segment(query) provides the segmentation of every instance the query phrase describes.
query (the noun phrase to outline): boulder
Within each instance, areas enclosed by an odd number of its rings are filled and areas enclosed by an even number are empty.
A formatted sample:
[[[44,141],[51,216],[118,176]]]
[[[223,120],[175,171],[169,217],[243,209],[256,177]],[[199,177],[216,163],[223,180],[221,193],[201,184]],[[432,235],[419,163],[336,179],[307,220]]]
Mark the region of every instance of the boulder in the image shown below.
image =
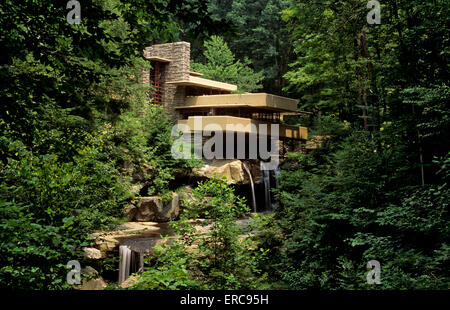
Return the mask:
[[[113,237],[107,236],[95,240],[96,244],[97,248],[98,247],[102,254],[102,258],[106,257],[108,252],[112,252],[116,251],[119,245],[119,241],[117,240],[112,236]]]
[[[137,184],[136,184],[132,186],[131,185],[130,192],[131,196],[134,197],[138,195],[144,186],[146,184],[139,183]]]
[[[250,161],[246,161],[246,163],[249,169],[251,174],[252,174],[253,180],[255,184],[258,184],[263,182],[263,174],[261,170],[261,162],[256,160],[248,160]],[[246,178],[243,184],[250,184],[250,181],[248,176],[246,173]]]
[[[136,184],[139,183],[144,183],[155,173],[155,169],[151,166],[148,165],[142,168],[143,169],[134,170],[132,174],[132,183]]]
[[[137,283],[137,277],[135,276],[130,276],[130,277],[119,285],[123,288],[127,288],[131,287]]]
[[[102,258],[102,255],[101,251],[95,248],[85,247],[86,248],[82,248],[83,252],[84,252],[84,256],[89,259],[98,259]]]
[[[98,275],[98,273],[95,269],[90,266],[86,266],[86,267],[81,269],[81,274],[89,275],[90,279],[88,280],[83,280],[82,284],[81,285],[78,289],[83,290],[103,290],[107,285],[107,284],[103,279],[102,277]]]
[[[206,161],[202,167],[193,169],[197,176],[202,177],[211,178],[214,173],[220,175],[225,176],[227,180],[227,184],[250,184],[250,180],[248,175],[243,168],[241,160],[219,160],[215,159]],[[262,179],[260,170],[258,162],[255,161],[255,163],[249,161],[247,164],[251,173],[255,183],[260,183]]]
[[[323,143],[328,139],[332,137],[328,135],[316,135],[307,140],[306,145],[301,145],[299,146],[300,148],[303,147],[307,150],[313,150],[322,147]],[[293,150],[296,151],[298,150]]]
[[[182,209],[186,207],[185,203],[186,199],[188,201],[190,201],[194,199],[194,195],[192,194],[192,190],[193,188],[191,186],[187,185],[188,186],[184,186],[179,192],[179,201],[180,209]]]
[[[225,176],[228,184],[235,184],[242,183],[245,178],[245,172],[242,167],[242,162],[239,160],[213,160],[209,161],[205,161],[205,163],[202,167],[193,169],[196,174],[201,177],[211,178],[215,174]]]
[[[130,243],[127,241],[134,240],[142,240],[146,239],[157,240],[161,238],[161,235],[171,235],[173,234],[172,230],[167,223],[145,222],[127,222],[117,226],[113,231],[98,231],[91,234],[91,236],[95,243],[95,247],[99,250],[102,256],[101,258],[106,258],[112,254],[117,255],[120,244],[127,244],[131,245],[135,242]]]
[[[161,197],[156,196],[148,197],[142,197],[136,206],[137,210],[134,220],[141,222],[147,222],[151,221],[158,222],[166,222],[176,218],[179,214],[179,197],[177,193],[172,193],[172,198],[169,202],[165,203],[162,201]]]
[[[125,216],[126,217],[128,221],[132,221],[136,216],[138,210],[136,206],[135,205],[131,203],[126,206],[123,211]]]

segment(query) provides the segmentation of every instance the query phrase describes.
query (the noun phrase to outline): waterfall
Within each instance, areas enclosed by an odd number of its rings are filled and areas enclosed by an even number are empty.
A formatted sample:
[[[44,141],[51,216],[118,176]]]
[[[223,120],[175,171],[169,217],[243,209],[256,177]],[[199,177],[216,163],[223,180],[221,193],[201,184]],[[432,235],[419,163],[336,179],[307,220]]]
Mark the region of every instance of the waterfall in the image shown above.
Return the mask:
[[[124,281],[128,278],[130,274],[131,256],[131,251],[128,246],[124,245],[120,245],[119,248],[120,263],[119,264],[119,283],[125,282]]]
[[[280,181],[279,177],[280,175],[280,169],[278,166],[274,171],[275,186],[278,190],[279,187]]]
[[[263,176],[264,189],[265,199],[265,210],[270,210],[271,208],[271,204],[270,185],[270,171],[268,170],[262,170]]]
[[[271,172],[272,171],[269,166],[266,166],[266,163],[261,161],[260,164],[260,168],[263,175],[264,194],[265,200],[265,210],[270,210],[272,209],[271,188],[271,184],[270,180]]]
[[[253,212],[256,213],[256,199],[255,194],[254,183],[253,178],[250,171],[245,162],[242,162],[243,167],[244,169],[247,173],[249,177],[251,186],[252,194],[252,200]]]
[[[119,264],[119,283],[123,282],[129,278],[130,274],[135,273],[142,273],[144,264],[143,261],[143,253],[133,251],[126,245],[120,245],[119,248],[120,263]]]

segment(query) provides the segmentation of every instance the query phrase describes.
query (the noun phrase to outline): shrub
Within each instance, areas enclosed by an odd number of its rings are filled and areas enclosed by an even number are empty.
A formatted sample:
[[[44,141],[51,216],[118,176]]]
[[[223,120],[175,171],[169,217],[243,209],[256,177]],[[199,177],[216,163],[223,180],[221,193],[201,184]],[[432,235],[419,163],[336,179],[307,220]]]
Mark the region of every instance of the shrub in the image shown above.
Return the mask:
[[[276,214],[285,235],[282,250],[281,276],[291,288],[300,289],[308,288],[343,289],[371,288],[366,283],[366,262],[375,259],[381,263],[382,273],[381,285],[375,287],[381,289],[445,289],[449,287],[448,260],[448,247],[450,233],[448,229],[448,210],[449,192],[447,183],[422,186],[410,186],[407,181],[408,177],[398,172],[399,154],[388,147],[378,148],[385,142],[384,137],[376,137],[364,132],[354,132],[343,141],[305,155],[292,156],[284,165],[281,174],[281,187],[277,195],[281,202]],[[440,173],[443,180],[448,179],[448,166],[442,160]]]
[[[185,202],[186,207],[179,221],[171,223],[175,230],[176,239],[169,245],[159,250],[148,273],[144,273],[139,279],[137,287],[156,287],[150,284],[146,286],[156,275],[160,275],[172,284],[157,287],[166,289],[177,283],[178,287],[182,285],[187,288],[224,289],[248,289],[257,288],[266,279],[258,267],[264,252],[259,250],[251,239],[237,226],[236,219],[250,212],[243,199],[235,196],[232,188],[227,185],[225,180],[215,177],[205,182],[200,182],[197,188],[192,191],[193,198]],[[179,282],[173,280],[174,275]]]
[[[7,163],[1,165],[0,196],[0,216],[2,220],[0,235],[2,242],[0,249],[0,282],[3,287],[29,289],[53,289],[67,288],[65,266],[70,259],[81,259],[80,247],[88,245],[89,233],[96,229],[105,228],[121,216],[122,207],[127,198],[127,186],[119,177],[113,163],[106,160],[98,141],[79,151],[79,155],[74,157],[73,162],[61,163],[55,155],[36,155],[29,151],[19,142],[14,142],[2,137],[2,146],[7,146],[9,153]]]

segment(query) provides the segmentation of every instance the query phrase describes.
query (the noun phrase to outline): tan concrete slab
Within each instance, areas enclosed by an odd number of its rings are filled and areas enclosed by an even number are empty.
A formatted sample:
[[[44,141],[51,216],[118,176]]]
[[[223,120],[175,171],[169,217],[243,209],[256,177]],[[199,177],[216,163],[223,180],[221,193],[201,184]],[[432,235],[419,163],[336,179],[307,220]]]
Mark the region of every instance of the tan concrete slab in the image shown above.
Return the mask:
[[[190,71],[189,70],[189,74],[192,76],[203,76],[203,74],[198,72]]]
[[[167,82],[167,84],[172,84],[188,86],[195,86],[200,87],[220,90],[232,92],[237,90],[237,86],[232,84],[225,83],[211,80],[198,77],[199,76],[194,76],[190,75],[188,79],[183,80],[173,81]]]
[[[227,94],[215,95],[195,96],[187,97],[185,105],[176,107],[176,109],[185,109],[213,107],[218,108],[226,108],[249,107],[259,108],[282,112],[283,111],[295,112],[297,109],[297,100],[265,93],[248,93],[244,94]]]
[[[152,61],[162,62],[167,63],[171,62],[171,60],[166,58],[154,56],[153,56],[146,58]]]
[[[251,119],[231,116],[191,116],[184,120],[179,120],[178,124],[186,125],[189,129],[188,131],[191,132],[208,130],[213,131],[230,131],[251,134],[249,133],[257,134],[259,129],[259,124],[268,124],[267,129],[270,135],[270,124],[260,121]],[[279,137],[300,140],[307,140],[308,136],[308,132],[307,127],[296,126],[281,124],[279,124]]]

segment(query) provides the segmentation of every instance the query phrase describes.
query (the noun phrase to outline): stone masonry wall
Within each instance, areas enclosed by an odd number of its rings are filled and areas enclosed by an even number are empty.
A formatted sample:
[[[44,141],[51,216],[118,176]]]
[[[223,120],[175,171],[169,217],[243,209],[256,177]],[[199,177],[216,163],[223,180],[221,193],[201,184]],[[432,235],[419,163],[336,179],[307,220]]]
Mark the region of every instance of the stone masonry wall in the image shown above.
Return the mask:
[[[190,43],[186,42],[178,42],[174,43],[159,44],[144,48],[144,58],[155,57],[159,57],[171,60],[171,62],[166,64],[161,78],[164,86],[163,89],[164,94],[162,99],[166,111],[172,118],[176,120],[180,118],[179,113],[173,108],[176,106],[183,105],[185,101],[185,86],[179,86],[166,83],[169,82],[185,80],[189,80],[190,62]],[[149,72],[145,72],[143,80],[143,83],[148,84],[150,83]]]

